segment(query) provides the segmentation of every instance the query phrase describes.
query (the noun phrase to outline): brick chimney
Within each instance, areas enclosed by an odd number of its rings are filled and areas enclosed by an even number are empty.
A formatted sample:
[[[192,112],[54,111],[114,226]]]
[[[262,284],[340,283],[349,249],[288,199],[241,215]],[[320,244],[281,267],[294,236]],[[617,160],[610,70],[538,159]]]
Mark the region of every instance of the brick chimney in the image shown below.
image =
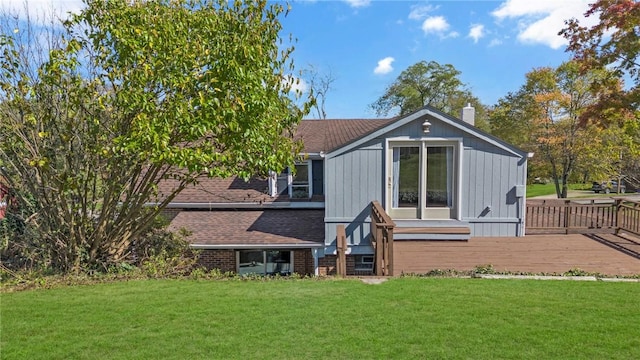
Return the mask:
[[[465,122],[473,126],[475,126],[475,108],[469,103],[468,102],[467,106],[462,109],[461,114],[461,119]]]

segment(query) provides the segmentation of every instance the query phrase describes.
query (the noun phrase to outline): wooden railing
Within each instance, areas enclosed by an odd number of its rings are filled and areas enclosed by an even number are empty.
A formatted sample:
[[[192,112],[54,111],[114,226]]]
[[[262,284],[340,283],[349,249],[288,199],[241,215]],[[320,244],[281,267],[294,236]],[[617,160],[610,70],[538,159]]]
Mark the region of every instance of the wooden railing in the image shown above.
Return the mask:
[[[527,201],[526,218],[526,227],[527,233],[556,232],[571,233],[618,232],[622,230],[637,234],[640,233],[640,203],[622,199],[588,200],[583,201],[569,200],[531,200]]]
[[[620,199],[616,200],[617,218],[617,223],[616,234],[622,231],[627,232],[640,236],[640,202],[634,201],[627,201]]]
[[[375,252],[374,274],[378,276],[393,276],[393,234],[395,226],[394,222],[381,206],[378,201],[371,202],[371,242]]]

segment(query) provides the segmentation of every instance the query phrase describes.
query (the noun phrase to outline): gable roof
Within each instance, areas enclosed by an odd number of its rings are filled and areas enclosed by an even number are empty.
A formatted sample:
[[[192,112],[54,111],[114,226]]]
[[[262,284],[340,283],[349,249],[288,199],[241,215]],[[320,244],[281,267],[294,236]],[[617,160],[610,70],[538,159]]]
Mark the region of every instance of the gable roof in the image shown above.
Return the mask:
[[[318,153],[323,152],[327,153],[346,145],[360,138],[393,122],[396,118],[388,119],[336,119],[314,120],[304,120],[298,125],[294,139],[303,141],[304,147],[304,153]]]
[[[334,149],[330,153],[325,156],[329,157],[333,157],[345,152],[376,138],[381,137],[386,133],[396,129],[424,116],[428,116],[432,119],[439,121],[458,129],[475,137],[483,140],[516,156],[525,158],[528,153],[520,149],[461,120],[449,115],[429,106],[426,106],[410,114],[393,119],[385,126],[380,127],[357,139]]]

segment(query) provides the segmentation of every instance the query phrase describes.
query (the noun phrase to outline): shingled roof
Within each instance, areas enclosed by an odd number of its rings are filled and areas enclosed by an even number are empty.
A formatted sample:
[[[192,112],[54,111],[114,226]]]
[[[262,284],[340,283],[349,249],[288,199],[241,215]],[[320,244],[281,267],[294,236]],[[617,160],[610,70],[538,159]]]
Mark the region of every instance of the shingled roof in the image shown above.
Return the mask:
[[[214,245],[218,247],[241,245],[256,245],[282,246],[291,245],[295,247],[316,247],[324,243],[324,210],[305,210],[299,209],[293,210],[270,209],[266,210],[231,210],[209,211],[182,211],[173,219],[168,230],[175,231],[181,228],[189,229],[192,233],[187,239],[192,245],[201,246]]]
[[[206,176],[200,176],[198,185],[189,186],[182,191],[173,199],[172,203],[191,203],[196,204],[201,203],[267,203],[275,201],[267,193],[268,184],[266,179],[250,179],[248,183],[242,179],[233,177],[224,179],[220,178],[210,178]],[[176,181],[172,180],[164,180],[159,185],[159,194],[161,198],[170,193],[178,185]]]
[[[383,127],[393,122],[395,118],[389,119],[340,119],[318,120],[304,120],[299,123],[294,139],[304,141],[304,153],[318,153],[322,151],[326,153],[341,147],[357,139]]]
[[[319,120],[303,120],[298,126],[294,139],[304,141],[304,153],[318,153],[322,151],[326,153],[346,145],[389,124],[396,119],[341,119]],[[271,198],[268,194],[268,184],[266,179],[252,179],[248,182],[234,177],[225,179],[202,176],[199,180],[199,184],[186,188],[173,199],[172,203],[206,204],[211,203],[256,203],[263,204],[278,201],[278,198]],[[159,183],[159,194],[161,198],[172,191],[178,183],[169,179]]]

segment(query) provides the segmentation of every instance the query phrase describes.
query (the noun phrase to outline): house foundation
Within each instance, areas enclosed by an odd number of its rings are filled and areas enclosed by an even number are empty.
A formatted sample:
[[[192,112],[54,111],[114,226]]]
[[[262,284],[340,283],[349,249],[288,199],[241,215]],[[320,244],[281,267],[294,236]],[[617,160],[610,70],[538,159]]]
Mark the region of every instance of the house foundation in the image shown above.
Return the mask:
[[[373,275],[373,267],[370,269],[361,267],[368,264],[362,262],[363,255],[346,255],[346,276],[369,276]],[[318,260],[318,275],[323,276],[333,276],[337,275],[337,255],[326,255]]]

